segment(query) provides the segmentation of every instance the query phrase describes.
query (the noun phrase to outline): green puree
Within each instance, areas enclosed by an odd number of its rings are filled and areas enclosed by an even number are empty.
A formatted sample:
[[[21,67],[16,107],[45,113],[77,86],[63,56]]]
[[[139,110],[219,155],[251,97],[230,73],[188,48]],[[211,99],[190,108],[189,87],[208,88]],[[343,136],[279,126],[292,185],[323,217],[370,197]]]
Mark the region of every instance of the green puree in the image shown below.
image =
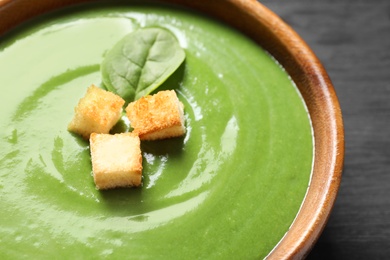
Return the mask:
[[[44,17],[1,38],[0,49],[1,94],[0,99],[0,233],[0,259],[16,259],[28,256],[41,259],[63,258],[67,259],[84,258],[94,259],[103,257],[145,259],[252,259],[266,257],[288,230],[296,215],[304,198],[310,179],[313,156],[313,146],[311,124],[304,104],[296,88],[284,70],[260,47],[239,33],[210,19],[182,10],[152,6],[105,6],[87,5]],[[91,83],[101,86],[100,64],[105,53],[120,39],[134,28],[155,25],[168,28],[175,34],[186,53],[186,60],[162,88],[175,88],[185,107],[187,131],[186,137],[142,144],[144,173],[143,188],[96,191],[92,176],[88,142],[67,131],[67,126],[73,116],[73,109]],[[128,123],[124,119],[115,127],[115,131],[128,131]]]

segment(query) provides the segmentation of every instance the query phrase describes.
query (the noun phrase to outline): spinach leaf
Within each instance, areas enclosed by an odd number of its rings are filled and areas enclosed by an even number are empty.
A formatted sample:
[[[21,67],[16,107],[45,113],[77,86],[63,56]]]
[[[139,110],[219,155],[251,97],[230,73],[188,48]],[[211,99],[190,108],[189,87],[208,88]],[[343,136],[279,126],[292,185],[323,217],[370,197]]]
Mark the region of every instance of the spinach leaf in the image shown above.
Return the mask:
[[[185,58],[185,53],[172,33],[166,29],[152,27],[154,28],[142,28],[132,32],[119,41],[106,55],[101,66],[101,70],[103,82],[107,89],[119,95],[127,101],[125,102],[131,102],[138,99],[143,96],[149,94],[165,81],[181,64]]]

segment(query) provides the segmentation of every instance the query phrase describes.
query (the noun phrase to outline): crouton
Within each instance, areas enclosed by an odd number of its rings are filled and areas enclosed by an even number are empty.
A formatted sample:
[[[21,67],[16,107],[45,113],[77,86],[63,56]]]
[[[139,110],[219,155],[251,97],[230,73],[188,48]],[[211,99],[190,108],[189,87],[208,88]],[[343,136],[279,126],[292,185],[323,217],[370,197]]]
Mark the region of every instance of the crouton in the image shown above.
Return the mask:
[[[140,146],[140,140],[138,136],[132,133],[124,133],[112,135],[108,134],[100,134],[92,133],[90,139],[90,148],[94,181],[97,188],[101,190],[119,187],[125,187],[140,186],[142,178],[142,158]]]
[[[109,133],[110,129],[116,124],[121,116],[122,108],[125,102],[122,98],[112,93],[99,88],[93,85],[91,85],[88,89],[85,96],[81,98],[78,104],[74,109],[75,113],[73,118],[68,126],[68,130],[80,135],[85,139],[89,139],[91,133]]]
[[[152,140],[176,137],[184,135],[186,131],[184,123],[184,113],[183,111],[184,107],[177,97],[175,91],[171,90],[164,91],[161,91],[154,95],[150,95],[143,97],[136,101],[129,104],[126,108],[126,113],[130,121],[131,126],[134,130],[133,131],[138,134],[141,140]]]

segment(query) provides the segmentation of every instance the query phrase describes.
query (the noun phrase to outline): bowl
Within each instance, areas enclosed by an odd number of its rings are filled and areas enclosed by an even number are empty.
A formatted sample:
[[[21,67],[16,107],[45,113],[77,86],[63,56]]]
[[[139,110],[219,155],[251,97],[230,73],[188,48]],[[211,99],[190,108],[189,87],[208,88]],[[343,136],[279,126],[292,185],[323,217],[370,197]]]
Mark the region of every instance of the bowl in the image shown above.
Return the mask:
[[[286,70],[297,86],[306,104],[312,123],[315,144],[314,151],[315,156],[310,184],[305,198],[299,212],[289,230],[279,243],[268,256],[268,259],[300,259],[306,256],[317,240],[325,226],[334,204],[340,183],[344,157],[344,137],[342,115],[336,94],[329,77],[317,57],[306,43],[302,40],[298,34],[275,14],[260,3],[254,0],[218,0],[208,1],[172,0],[163,0],[162,2],[183,6],[204,13],[233,27],[250,37],[272,55]],[[91,0],[65,0],[61,1],[51,0],[30,1],[26,0],[2,0],[0,4],[0,36],[20,24],[36,16],[64,7],[85,2],[94,2]]]

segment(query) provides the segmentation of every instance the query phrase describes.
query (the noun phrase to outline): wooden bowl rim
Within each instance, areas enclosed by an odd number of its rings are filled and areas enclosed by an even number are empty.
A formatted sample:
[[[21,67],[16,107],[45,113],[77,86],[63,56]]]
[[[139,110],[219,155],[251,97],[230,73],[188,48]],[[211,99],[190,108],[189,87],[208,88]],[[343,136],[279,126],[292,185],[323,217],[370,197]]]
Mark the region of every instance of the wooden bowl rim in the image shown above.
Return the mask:
[[[310,48],[294,30],[277,15],[262,4],[254,0],[162,0],[158,1],[186,6],[214,17],[240,30],[256,41],[275,57],[290,75],[301,92],[309,111],[314,129],[315,151],[315,159],[312,178],[305,199],[295,220],[284,237],[269,255],[267,259],[300,259],[306,256],[318,238],[327,222],[335,201],[340,184],[344,160],[344,131],[341,110],[333,85],[327,73],[317,57]],[[6,32],[21,23],[40,14],[77,3],[94,1],[92,0],[42,0],[37,5],[37,1],[11,0],[0,0],[0,37]]]

